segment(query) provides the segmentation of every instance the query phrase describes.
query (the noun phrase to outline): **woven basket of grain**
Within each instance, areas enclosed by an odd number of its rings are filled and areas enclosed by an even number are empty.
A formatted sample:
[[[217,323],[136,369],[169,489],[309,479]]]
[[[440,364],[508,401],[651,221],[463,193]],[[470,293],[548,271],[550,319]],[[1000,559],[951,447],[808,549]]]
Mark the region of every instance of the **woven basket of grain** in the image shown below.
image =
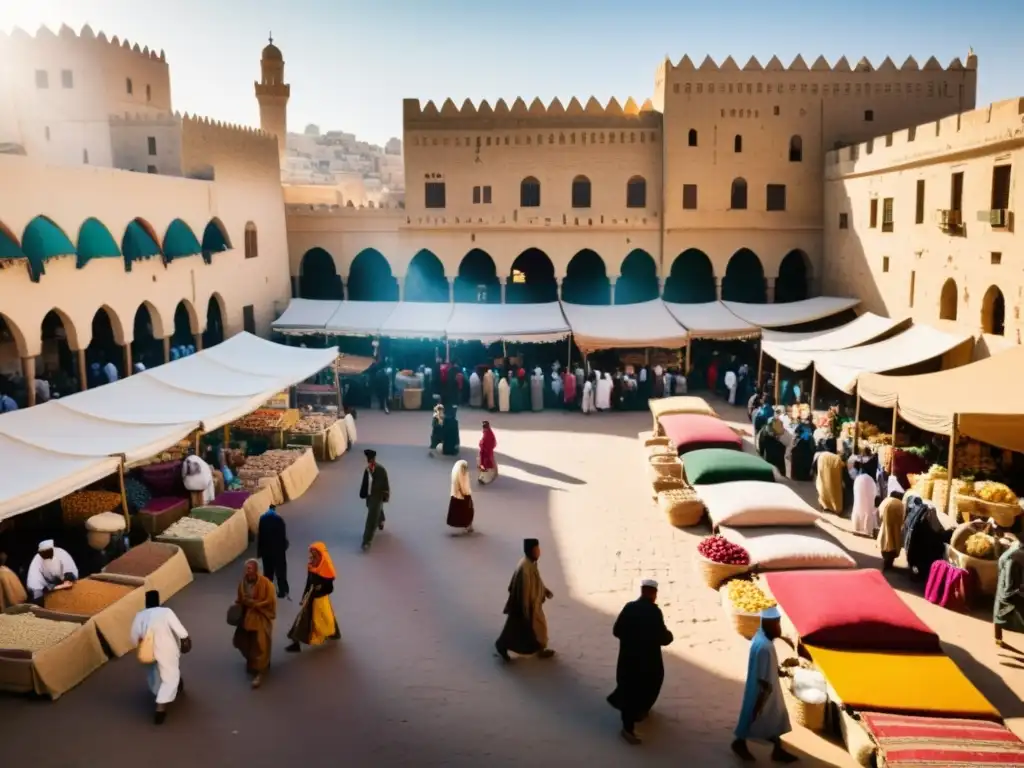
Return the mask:
[[[1022,511],[1018,504],[1010,504],[987,501],[977,497],[971,516],[985,519],[992,518],[1000,528],[1012,528],[1016,518]],[[965,520],[968,514],[965,512]]]
[[[819,732],[824,731],[827,701],[819,703],[809,703],[800,700],[791,690],[791,680],[784,680],[782,686],[784,696],[791,719],[801,726],[809,730]]]
[[[705,511],[704,504],[691,486],[686,486],[679,488],[674,488],[658,493],[657,498],[658,506],[666,515],[671,525],[678,527],[687,527],[697,525],[703,518]]]
[[[665,476],[682,478],[682,463],[677,456],[666,454],[657,454],[649,457],[649,465],[652,472],[652,480],[658,476]]]
[[[751,565],[735,565],[715,562],[703,556],[699,552],[695,552],[695,565],[698,572],[708,586],[717,590],[721,584],[730,578],[749,572]]]
[[[932,500],[934,480],[926,475],[917,475],[911,483],[911,487],[910,492],[917,495],[923,500],[928,501]],[[908,474],[908,480],[911,478]]]
[[[721,602],[724,612],[736,631],[747,640],[751,640],[756,635],[760,628],[761,618],[759,614],[751,614],[740,611],[734,606],[728,595],[728,585],[723,585],[720,590]]]
[[[652,480],[652,499],[657,500],[659,494],[665,491],[676,489],[682,489],[687,486],[680,477],[659,476]]]
[[[930,500],[935,507],[941,511],[945,511],[946,492],[949,487],[949,481],[946,479],[934,479],[930,496]]]

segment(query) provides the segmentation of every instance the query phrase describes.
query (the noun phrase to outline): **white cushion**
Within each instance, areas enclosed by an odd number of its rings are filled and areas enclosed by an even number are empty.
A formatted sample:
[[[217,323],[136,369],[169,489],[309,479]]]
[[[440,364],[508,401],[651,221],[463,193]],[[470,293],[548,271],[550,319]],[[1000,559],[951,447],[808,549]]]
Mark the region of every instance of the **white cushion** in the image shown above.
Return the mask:
[[[722,526],[720,530],[721,535],[729,541],[745,548],[749,553],[752,564],[762,570],[771,571],[784,570],[856,568],[856,562],[831,536],[817,526],[791,529],[769,528],[733,528]]]
[[[108,511],[92,516],[86,520],[85,526],[88,531],[107,533],[117,533],[126,530],[126,522],[123,514]]]
[[[710,519],[715,526],[748,527],[777,526],[814,526],[821,514],[801,499],[793,489],[781,483],[749,480],[707,485],[696,485],[695,490],[705,505]]]

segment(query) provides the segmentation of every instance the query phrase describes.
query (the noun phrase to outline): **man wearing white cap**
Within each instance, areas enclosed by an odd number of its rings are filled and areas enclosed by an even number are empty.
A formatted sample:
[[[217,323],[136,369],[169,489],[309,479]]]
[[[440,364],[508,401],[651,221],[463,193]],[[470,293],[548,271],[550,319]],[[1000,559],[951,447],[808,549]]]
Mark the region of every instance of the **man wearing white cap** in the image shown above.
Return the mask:
[[[664,680],[664,669],[661,648],[673,642],[673,635],[665,625],[663,614],[657,604],[658,583],[650,578],[641,582],[641,596],[623,607],[613,627],[613,633],[620,643],[616,673],[617,688],[606,700],[621,713],[622,725],[621,735],[631,746],[641,743],[634,731],[635,723],[644,719],[657,700]]]
[[[37,600],[41,599],[44,595],[63,583],[76,581],[78,577],[78,569],[74,561],[66,550],[56,547],[53,540],[40,541],[37,554],[30,563],[26,581],[26,585],[32,599]]]
[[[774,762],[787,763],[795,762],[797,758],[782,747],[781,737],[792,730],[782,690],[777,656],[772,642],[781,636],[781,615],[777,607],[770,607],[761,612],[761,626],[751,643],[746,681],[739,721],[735,730],[732,750],[743,760],[749,762],[755,759],[749,750],[746,741],[752,739],[771,743],[774,747],[770,757]]]

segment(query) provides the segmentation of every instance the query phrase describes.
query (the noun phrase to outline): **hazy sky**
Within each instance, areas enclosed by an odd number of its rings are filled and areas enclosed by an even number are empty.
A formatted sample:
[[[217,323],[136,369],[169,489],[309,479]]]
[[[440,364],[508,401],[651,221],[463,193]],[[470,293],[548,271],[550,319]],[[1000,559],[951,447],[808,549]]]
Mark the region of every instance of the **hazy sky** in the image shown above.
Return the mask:
[[[93,29],[166,51],[170,63],[174,108],[241,124],[259,124],[252,84],[259,74],[258,57],[270,30],[283,52],[292,93],[289,109],[289,128],[300,131],[308,123],[355,132],[360,138],[379,143],[401,133],[401,98],[473,100],[552,98],[644,99],[651,96],[655,69],[666,54],[676,61],[686,52],[697,62],[707,53],[719,61],[731,54],[741,66],[753,54],[764,64],[775,53],[787,65],[798,52],[810,63],[821,53],[832,63],[843,54],[853,63],[863,55],[877,65],[889,54],[898,65],[911,53],[922,64],[932,54],[944,65],[973,46],[979,56],[979,104],[1024,95],[1024,0],[977,0],[971,4],[941,0],[865,0],[846,4],[817,0],[715,0],[699,4],[686,0],[518,0],[509,3],[479,0],[27,0],[0,0],[0,30],[17,25],[33,32],[42,22],[56,30],[63,21],[77,30],[87,21]]]

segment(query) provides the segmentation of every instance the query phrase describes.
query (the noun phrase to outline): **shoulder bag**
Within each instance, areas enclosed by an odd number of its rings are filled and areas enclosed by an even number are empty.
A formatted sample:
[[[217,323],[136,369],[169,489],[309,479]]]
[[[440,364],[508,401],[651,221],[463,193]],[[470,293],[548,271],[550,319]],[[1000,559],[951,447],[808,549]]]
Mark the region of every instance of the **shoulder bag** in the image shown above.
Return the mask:
[[[152,664],[156,662],[155,653],[155,643],[153,629],[148,629],[138,646],[136,653],[139,663],[144,664]]]

